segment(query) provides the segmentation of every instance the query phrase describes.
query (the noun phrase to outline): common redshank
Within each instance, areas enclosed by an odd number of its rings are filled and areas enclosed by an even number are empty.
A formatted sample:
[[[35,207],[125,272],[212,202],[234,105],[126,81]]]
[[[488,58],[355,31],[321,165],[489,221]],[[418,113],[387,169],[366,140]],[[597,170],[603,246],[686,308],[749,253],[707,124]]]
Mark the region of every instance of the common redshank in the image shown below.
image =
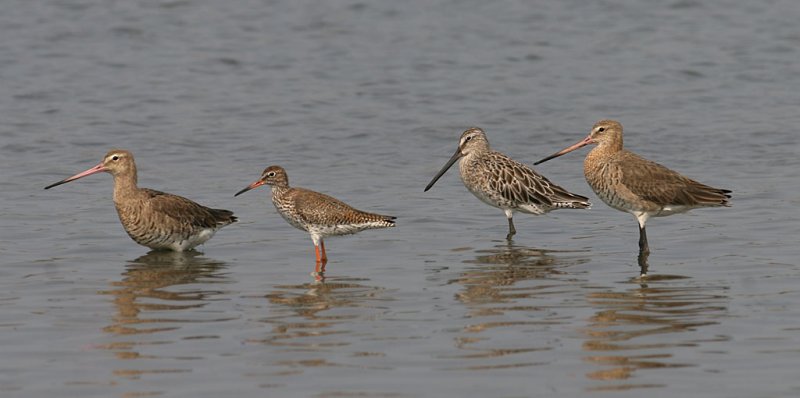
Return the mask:
[[[257,180],[235,194],[236,196],[263,185],[270,185],[272,201],[278,212],[290,225],[309,233],[315,247],[316,263],[315,273],[319,274],[323,273],[328,259],[326,254],[324,241],[324,237],[352,234],[368,229],[394,227],[396,217],[365,212],[355,209],[339,200],[327,195],[306,189],[290,187],[286,171],[280,166],[273,165],[266,168]]]

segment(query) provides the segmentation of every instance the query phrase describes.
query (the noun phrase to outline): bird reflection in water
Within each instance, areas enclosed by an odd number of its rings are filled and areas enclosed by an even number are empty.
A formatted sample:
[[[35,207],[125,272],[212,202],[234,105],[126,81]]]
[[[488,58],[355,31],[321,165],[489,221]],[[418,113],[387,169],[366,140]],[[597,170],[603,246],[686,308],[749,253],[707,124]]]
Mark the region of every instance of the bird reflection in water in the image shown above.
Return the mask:
[[[385,354],[381,352],[355,350],[361,341],[385,337],[385,331],[371,327],[373,320],[386,312],[386,308],[392,300],[391,291],[384,288],[366,284],[367,279],[333,275],[327,282],[277,286],[266,296],[270,304],[270,316],[262,321],[272,326],[263,338],[248,340],[248,343],[274,346],[291,351],[285,356],[275,356],[275,364],[281,369],[275,373],[281,375],[303,373],[305,368],[332,366],[355,366],[361,368],[379,367],[373,361],[381,362]],[[332,362],[328,351],[335,347],[354,347],[349,356],[357,364]]]
[[[167,343],[159,343],[138,336],[151,335],[157,333],[166,333],[161,340],[172,342],[197,336],[178,336],[181,325],[187,323],[224,321],[226,319],[208,319],[208,311],[196,311],[207,305],[210,300],[224,292],[210,289],[213,284],[225,282],[227,278],[220,272],[226,268],[225,263],[204,257],[197,251],[180,252],[152,251],[147,254],[129,262],[121,280],[112,282],[113,289],[99,293],[112,296],[116,312],[112,319],[112,324],[104,328],[105,332],[126,339],[100,347],[113,351],[118,359],[155,358],[139,352],[143,346]],[[142,370],[118,369],[113,372],[120,377],[137,378],[143,373],[173,372],[190,371],[178,369]],[[166,289],[174,286],[185,286],[180,289]],[[163,346],[159,350],[170,350]],[[131,364],[121,366],[127,369]]]
[[[586,263],[589,259],[586,254],[578,252],[559,252],[515,245],[510,241],[506,244],[476,251],[477,257],[464,263],[475,265],[462,271],[459,277],[449,282],[464,286],[463,290],[455,294],[456,300],[464,304],[468,311],[464,316],[471,320],[456,339],[456,348],[466,351],[454,358],[475,360],[460,365],[455,369],[478,370],[524,367],[542,365],[541,360],[530,360],[537,355],[517,355],[531,352],[552,350],[548,345],[533,346],[531,333],[563,322],[557,310],[551,309],[563,305],[564,297],[553,303],[553,298],[576,289],[564,268]]]
[[[638,288],[621,291],[594,292],[587,295],[587,303],[598,310],[583,331],[587,338],[582,347],[589,355],[584,357],[585,362],[597,365],[603,369],[586,374],[587,379],[603,381],[602,385],[590,387],[591,391],[618,391],[645,388],[665,387],[663,383],[629,383],[636,370],[674,368],[696,365],[675,360],[676,352],[686,347],[696,350],[696,346],[729,339],[724,336],[700,336],[695,332],[698,328],[719,323],[719,319],[726,316],[728,299],[724,286],[693,286],[682,283],[687,278],[679,276],[660,275],[648,277],[649,284],[640,284]]]
[[[478,265],[462,272],[458,279],[450,282],[464,285],[464,291],[457,294],[457,299],[463,303],[487,304],[496,303],[507,303],[530,297],[540,292],[540,286],[523,287],[514,285],[527,280],[554,278],[564,273],[559,269],[568,266],[588,262],[587,258],[567,258],[570,256],[554,256],[558,252],[515,245],[510,241],[506,244],[496,246],[490,249],[476,251],[477,255],[474,260],[467,260],[465,263]],[[476,308],[478,315],[488,310]],[[494,313],[494,309],[487,312]]]

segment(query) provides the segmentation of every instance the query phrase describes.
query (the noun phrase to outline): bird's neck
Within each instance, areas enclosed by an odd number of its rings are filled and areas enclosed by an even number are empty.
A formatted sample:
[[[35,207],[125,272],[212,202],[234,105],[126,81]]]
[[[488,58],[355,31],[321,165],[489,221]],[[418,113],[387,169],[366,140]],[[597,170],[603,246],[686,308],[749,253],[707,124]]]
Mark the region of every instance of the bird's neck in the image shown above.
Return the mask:
[[[609,141],[599,143],[596,147],[591,150],[587,156],[587,159],[592,158],[604,158],[612,156],[622,151],[623,149],[623,144],[621,139],[617,140]]]
[[[114,202],[119,203],[127,198],[131,198],[138,192],[137,181],[137,176],[135,172],[130,173],[114,175]]]
[[[465,167],[489,155],[492,152],[488,151],[473,151],[463,156],[459,159],[458,164],[459,168]]]
[[[273,199],[273,200],[278,199],[279,199],[284,195],[291,189],[288,185],[272,185],[271,187],[271,191]]]
[[[617,135],[619,136],[606,137],[610,139],[602,142],[601,141],[595,149],[603,152],[615,153],[621,151],[623,148],[623,140],[621,135]]]
[[[595,181],[595,177],[591,177],[601,174],[605,170],[608,164],[618,157],[621,152],[623,151],[621,145],[609,145],[610,143],[605,143],[599,145],[591,150],[584,159],[584,173],[588,181]]]

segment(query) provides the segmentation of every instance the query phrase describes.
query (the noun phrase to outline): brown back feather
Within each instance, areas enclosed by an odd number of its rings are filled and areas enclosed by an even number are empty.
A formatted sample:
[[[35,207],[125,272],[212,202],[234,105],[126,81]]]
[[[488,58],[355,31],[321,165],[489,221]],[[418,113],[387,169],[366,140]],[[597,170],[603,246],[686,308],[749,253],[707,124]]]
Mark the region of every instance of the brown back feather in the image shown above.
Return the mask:
[[[629,151],[622,151],[616,158],[614,162],[620,168],[622,177],[621,183],[633,193],[643,199],[661,206],[673,205],[688,206],[729,206],[728,200],[731,196],[729,190],[714,188],[691,179],[661,165],[643,158]],[[620,167],[623,163],[626,167]]]
[[[390,224],[394,224],[395,217],[382,215],[360,211],[333,197],[317,192],[301,188],[291,188],[296,212],[304,221],[310,224],[321,225],[350,224],[354,224],[378,221],[384,221]]]
[[[219,226],[233,223],[237,221],[237,217],[233,216],[233,212],[222,209],[212,209],[201,205],[186,198],[180,196],[151,189],[144,188],[140,189],[147,194],[149,204],[153,210],[190,225],[207,228],[218,228]]]

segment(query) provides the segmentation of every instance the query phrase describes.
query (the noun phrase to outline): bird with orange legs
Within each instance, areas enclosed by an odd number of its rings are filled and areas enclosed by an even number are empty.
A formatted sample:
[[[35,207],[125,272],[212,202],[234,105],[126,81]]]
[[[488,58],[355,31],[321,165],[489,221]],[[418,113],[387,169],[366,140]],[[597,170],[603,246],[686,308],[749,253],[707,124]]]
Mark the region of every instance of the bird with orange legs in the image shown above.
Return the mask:
[[[319,277],[323,276],[328,258],[326,254],[324,241],[324,237],[352,234],[368,229],[394,227],[396,217],[365,212],[355,209],[339,200],[324,194],[301,188],[290,187],[286,171],[281,166],[269,166],[263,171],[260,178],[235,194],[236,196],[263,185],[269,185],[271,189],[271,195],[272,201],[278,212],[290,225],[309,233],[315,247],[316,263],[315,276]]]
[[[237,221],[232,211],[208,208],[183,197],[137,186],[137,170],[132,153],[125,150],[115,149],[108,152],[100,163],[85,171],[45,187],[47,189],[94,174],[104,172],[111,174],[114,180],[113,200],[120,220],[126,232],[137,243],[155,250],[166,250],[183,251],[191,249],[207,241],[221,228]]]
[[[584,163],[584,174],[587,182],[600,199],[613,208],[634,215],[639,225],[639,254],[638,261],[642,277],[647,275],[647,259],[650,252],[645,227],[646,222],[652,217],[660,217],[685,212],[695,208],[708,207],[729,206],[730,190],[711,187],[684,176],[657,163],[648,160],[623,148],[623,128],[619,122],[612,120],[601,120],[595,124],[587,137],[580,141],[535,163],[536,165],[591,144],[598,145],[587,154]]]

